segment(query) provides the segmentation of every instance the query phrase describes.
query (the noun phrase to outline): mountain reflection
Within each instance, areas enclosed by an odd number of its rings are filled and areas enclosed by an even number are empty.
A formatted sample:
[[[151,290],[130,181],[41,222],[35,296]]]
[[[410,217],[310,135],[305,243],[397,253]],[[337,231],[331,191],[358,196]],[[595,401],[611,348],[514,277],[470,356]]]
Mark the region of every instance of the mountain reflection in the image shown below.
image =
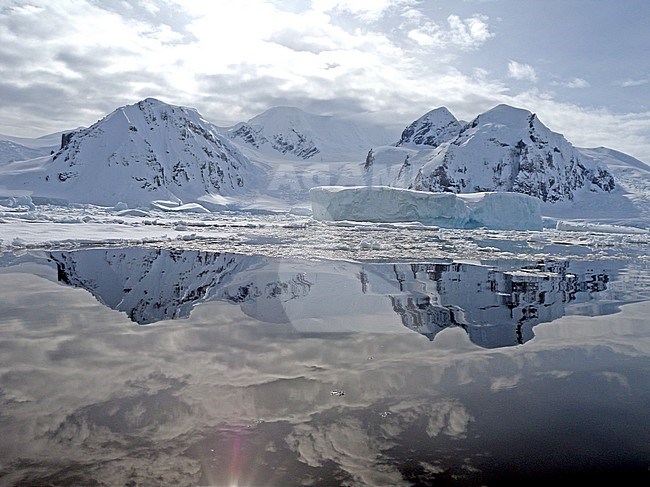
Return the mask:
[[[617,271],[611,264],[578,261],[528,262],[504,269],[500,266],[468,263],[359,263],[343,261],[315,261],[213,252],[139,248],[135,247],[48,252],[47,260],[56,265],[58,280],[72,286],[86,289],[106,306],[126,313],[135,323],[148,324],[163,320],[188,317],[193,307],[201,303],[216,300],[236,304],[248,315],[260,321],[274,323],[291,323],[298,331],[319,333],[364,331],[399,332],[416,331],[432,340],[443,329],[456,326],[464,329],[473,343],[485,348],[505,347],[524,343],[533,338],[533,326],[551,321],[565,315],[567,304],[594,300]]]

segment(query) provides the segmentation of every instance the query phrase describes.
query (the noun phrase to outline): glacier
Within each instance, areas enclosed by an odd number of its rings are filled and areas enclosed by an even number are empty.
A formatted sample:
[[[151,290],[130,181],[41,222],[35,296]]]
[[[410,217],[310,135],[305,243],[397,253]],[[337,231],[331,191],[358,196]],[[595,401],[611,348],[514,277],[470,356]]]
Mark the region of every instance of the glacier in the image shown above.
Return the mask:
[[[542,220],[539,200],[523,194],[508,192],[486,192],[467,194],[435,193],[382,186],[320,186],[310,189],[313,216],[316,220],[331,221],[407,222],[419,222],[424,224],[449,228],[485,228],[501,230],[542,230]]]

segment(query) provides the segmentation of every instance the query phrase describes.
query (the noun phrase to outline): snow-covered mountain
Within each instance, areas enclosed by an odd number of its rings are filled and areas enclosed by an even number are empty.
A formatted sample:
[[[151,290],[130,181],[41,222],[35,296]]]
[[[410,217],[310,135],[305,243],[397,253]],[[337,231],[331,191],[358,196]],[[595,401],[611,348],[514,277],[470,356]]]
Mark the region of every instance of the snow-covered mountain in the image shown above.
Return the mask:
[[[66,130],[52,133],[37,137],[23,137],[0,134],[0,141],[9,141],[31,149],[46,149],[57,150],[60,146],[62,135],[74,131],[83,129],[85,127],[78,127],[72,130]]]
[[[63,132],[58,132],[35,138],[12,136],[0,134],[0,165],[17,161],[27,160],[52,154],[59,149]]]
[[[647,222],[650,221],[650,166],[643,162],[627,154],[605,147],[595,148],[577,148],[583,157],[595,164],[605,167],[613,176],[618,189],[623,192],[624,199],[620,201],[621,206],[627,206],[620,213],[626,218],[613,222],[623,224],[636,224],[642,227],[647,226]],[[613,202],[608,200],[607,205],[612,211]]]
[[[561,135],[550,130],[531,112],[505,105],[498,105],[460,128],[454,117],[444,107],[430,112],[407,128],[401,140],[393,147],[380,147],[372,150],[364,166],[369,170],[378,168],[390,173],[395,185],[424,191],[464,193],[486,191],[508,191],[525,193],[549,203],[571,201],[583,192],[608,193],[615,188],[614,178],[605,168],[586,158]]]
[[[52,155],[22,163],[6,164],[2,169],[2,182],[10,188],[29,190],[36,196],[58,198],[74,202],[113,205],[121,201],[133,206],[149,204],[152,200],[169,200],[179,202],[202,201],[208,203],[223,196],[241,195],[259,186],[258,180],[263,174],[262,170],[249,160],[194,109],[166,104],[156,99],[149,98],[135,104],[121,107],[89,127],[64,135],[59,150]]]
[[[258,159],[271,159],[317,161],[362,161],[369,147],[379,144],[384,144],[391,140],[389,132],[385,128],[369,122],[351,118],[315,115],[293,107],[274,107],[251,119],[221,131],[236,143],[259,154]]]
[[[382,185],[438,192],[515,191],[535,196],[547,203],[543,212],[547,217],[571,204],[574,218],[597,207],[609,218],[640,218],[638,207],[648,207],[649,174],[641,162],[611,149],[576,149],[563,136],[546,128],[533,113],[501,104],[468,123],[457,120],[444,106],[430,111],[404,129],[401,136],[360,117],[319,116],[291,107],[274,107],[244,123],[221,129],[204,120],[194,109],[169,105],[151,98],[119,108],[90,127],[33,139],[0,136],[0,198],[27,195],[53,200],[114,206],[121,201],[131,206],[147,206],[157,199],[184,203],[197,202],[210,209],[228,207],[258,210],[285,210],[309,207],[309,189],[321,185]],[[603,195],[617,195],[617,202],[597,203]]]
[[[0,164],[9,163],[17,161],[21,161],[43,156],[50,154],[57,147],[52,147],[34,148],[19,144],[10,140],[4,140],[0,138]]]
[[[587,158],[610,169],[617,168],[634,168],[646,172],[650,171],[650,165],[631,156],[622,152],[602,146],[595,148],[577,148],[582,155]]]

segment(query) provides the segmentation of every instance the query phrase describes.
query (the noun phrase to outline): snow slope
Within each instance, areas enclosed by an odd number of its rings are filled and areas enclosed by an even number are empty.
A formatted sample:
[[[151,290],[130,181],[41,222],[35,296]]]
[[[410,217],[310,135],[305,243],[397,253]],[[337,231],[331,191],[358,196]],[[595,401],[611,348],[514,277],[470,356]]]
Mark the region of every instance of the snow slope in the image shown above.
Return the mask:
[[[613,175],[617,185],[624,193],[624,195],[634,207],[634,210],[625,212],[620,216],[642,222],[650,222],[650,165],[619,151],[603,147],[597,148],[580,148],[579,151],[587,158],[606,167]]]
[[[8,140],[4,140],[0,139],[0,165],[6,163],[31,159],[47,155],[58,148],[55,146],[38,148],[33,148]]]
[[[63,134],[71,131],[65,132],[58,132],[35,138],[19,137],[0,134],[0,165],[17,161],[27,160],[52,154],[58,150],[60,146]]]
[[[621,152],[603,147],[597,148],[581,148],[577,149],[584,159],[605,168],[613,176],[616,186],[614,190],[606,194],[598,193],[585,193],[579,199],[568,204],[544,205],[543,210],[544,214],[558,218],[579,219],[586,223],[596,223],[638,227],[645,229],[650,228],[650,166],[641,161]]]
[[[31,149],[46,149],[57,150],[60,146],[63,135],[74,131],[82,130],[85,127],[77,127],[76,129],[66,130],[44,135],[45,136],[31,138],[29,137],[22,137],[0,134],[0,141],[9,141]]]
[[[294,161],[323,161],[327,162],[346,161],[363,161],[369,148],[389,141],[391,136],[386,129],[375,124],[351,118],[310,114],[294,107],[274,107],[249,120],[221,131],[239,145],[252,150],[262,159],[276,159]]]
[[[35,138],[12,136],[0,134],[0,165],[17,161],[22,161],[53,154],[60,148],[63,135],[74,131],[81,130],[82,126],[77,129],[54,133]]]
[[[169,105],[155,99],[149,98],[135,104],[119,108],[90,127],[73,132],[64,137],[60,148],[55,154],[25,162],[5,164],[0,169],[1,184],[5,186],[5,190],[24,191],[39,197],[56,198],[74,202],[112,206],[119,202],[134,206],[147,205],[156,200],[170,200],[178,203],[201,201],[206,205],[224,203],[223,197],[244,195],[259,187],[263,173],[262,169],[242,155],[230,142],[218,134],[216,127],[206,121],[193,109]]]

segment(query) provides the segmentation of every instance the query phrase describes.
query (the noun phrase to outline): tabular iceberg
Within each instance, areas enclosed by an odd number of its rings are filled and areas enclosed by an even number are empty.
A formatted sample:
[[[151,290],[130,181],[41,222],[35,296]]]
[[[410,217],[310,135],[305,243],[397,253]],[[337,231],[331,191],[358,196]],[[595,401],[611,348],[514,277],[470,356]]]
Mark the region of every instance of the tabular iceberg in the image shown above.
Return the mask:
[[[499,192],[490,192],[463,194],[426,192],[382,186],[319,186],[311,189],[310,194],[314,219],[324,221],[337,221],[400,222],[412,221],[449,228],[477,228],[481,227],[503,230],[542,230],[542,220],[539,200],[521,193]]]

